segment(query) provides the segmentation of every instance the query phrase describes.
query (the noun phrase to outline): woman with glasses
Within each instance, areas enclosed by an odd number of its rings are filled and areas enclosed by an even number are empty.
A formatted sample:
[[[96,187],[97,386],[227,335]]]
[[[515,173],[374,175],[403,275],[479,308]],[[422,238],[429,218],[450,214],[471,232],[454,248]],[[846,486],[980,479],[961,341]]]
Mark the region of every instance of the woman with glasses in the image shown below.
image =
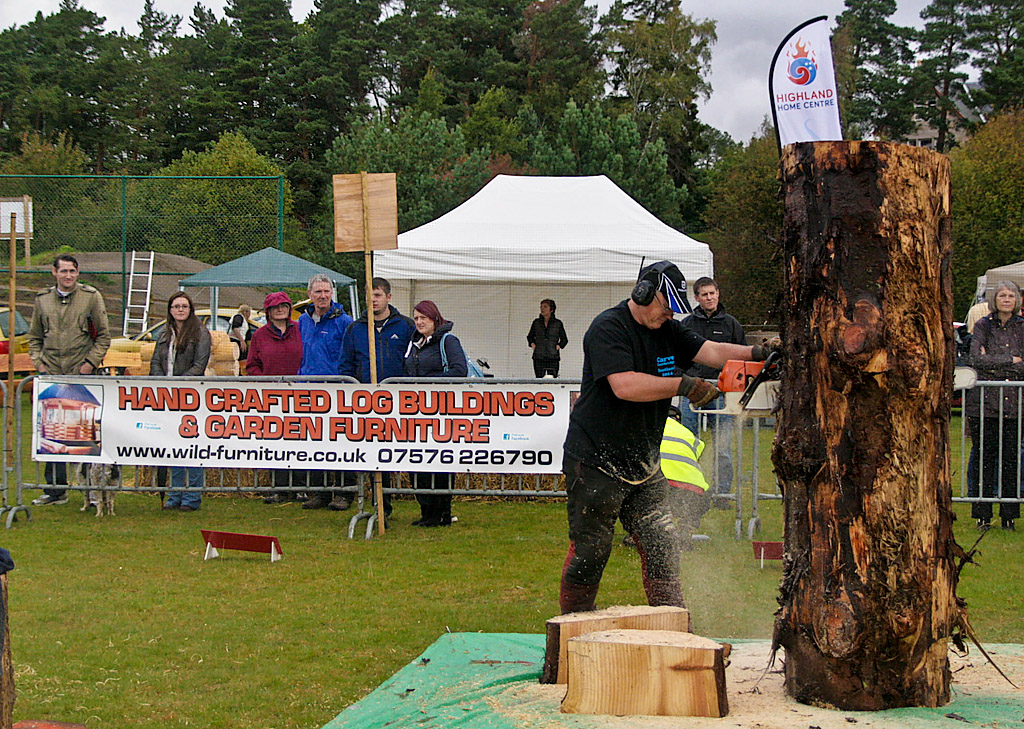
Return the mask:
[[[151,376],[201,376],[205,373],[211,351],[211,336],[196,316],[191,298],[183,292],[177,292],[168,301],[168,316],[155,348],[150,370]],[[200,489],[204,484],[204,472],[202,468],[172,466],[170,470],[172,488]],[[200,491],[186,491],[170,490],[162,509],[190,512],[197,510],[202,502]]]

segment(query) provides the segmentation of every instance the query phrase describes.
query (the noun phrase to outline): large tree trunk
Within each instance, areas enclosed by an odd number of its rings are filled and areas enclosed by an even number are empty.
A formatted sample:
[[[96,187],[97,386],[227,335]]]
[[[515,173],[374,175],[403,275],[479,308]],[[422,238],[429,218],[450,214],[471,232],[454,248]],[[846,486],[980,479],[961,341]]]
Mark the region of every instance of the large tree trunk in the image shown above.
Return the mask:
[[[786,292],[783,333],[787,354],[773,462],[784,493],[786,560],[774,641],[785,648],[786,691],[799,701],[851,710],[875,710],[905,706],[937,706],[949,701],[948,641],[958,621],[949,466],[949,427],[953,361],[949,159],[929,151],[890,143],[830,142],[790,145],[782,152],[781,171],[785,201]]]

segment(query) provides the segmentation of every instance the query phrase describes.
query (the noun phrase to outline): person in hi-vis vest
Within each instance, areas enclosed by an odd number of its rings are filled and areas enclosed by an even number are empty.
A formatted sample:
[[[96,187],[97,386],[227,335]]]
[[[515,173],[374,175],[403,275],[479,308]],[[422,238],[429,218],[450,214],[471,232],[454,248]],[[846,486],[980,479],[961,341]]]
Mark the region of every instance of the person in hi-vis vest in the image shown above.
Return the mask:
[[[671,406],[661,444],[660,462],[662,471],[671,487],[669,504],[676,521],[680,548],[685,551],[693,548],[692,536],[699,527],[701,519],[710,507],[709,486],[699,466],[699,459],[706,444],[680,422],[681,414],[677,407]]]

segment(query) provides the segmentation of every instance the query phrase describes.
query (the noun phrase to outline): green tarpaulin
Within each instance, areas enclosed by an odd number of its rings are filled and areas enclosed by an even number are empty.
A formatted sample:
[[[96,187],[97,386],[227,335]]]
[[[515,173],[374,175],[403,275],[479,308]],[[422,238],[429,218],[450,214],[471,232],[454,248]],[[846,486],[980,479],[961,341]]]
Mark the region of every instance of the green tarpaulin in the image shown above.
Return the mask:
[[[689,717],[620,717],[561,714],[558,708],[565,687],[537,687],[544,657],[545,641],[544,635],[456,633],[443,635],[427,650],[364,699],[349,707],[323,729],[434,729],[451,728],[498,729],[625,729],[640,726],[688,729],[719,729],[762,726],[809,727],[862,727],[874,729],[959,729],[972,726],[1001,729],[1024,727],[1024,694],[998,679],[990,688],[960,687],[954,679],[952,703],[933,709],[914,708],[874,712],[843,712],[806,707],[786,698],[773,715],[757,714],[755,697],[769,692],[764,684],[757,685],[766,665],[768,641],[734,641],[734,655],[756,649],[759,657],[757,665],[749,666],[747,676],[733,674],[729,686],[730,703],[748,702],[745,709],[720,720]],[[986,646],[1000,660],[1019,672],[1024,649],[1019,644]],[[977,671],[997,675],[976,650],[969,656]],[[781,692],[778,661],[775,666],[776,694]]]

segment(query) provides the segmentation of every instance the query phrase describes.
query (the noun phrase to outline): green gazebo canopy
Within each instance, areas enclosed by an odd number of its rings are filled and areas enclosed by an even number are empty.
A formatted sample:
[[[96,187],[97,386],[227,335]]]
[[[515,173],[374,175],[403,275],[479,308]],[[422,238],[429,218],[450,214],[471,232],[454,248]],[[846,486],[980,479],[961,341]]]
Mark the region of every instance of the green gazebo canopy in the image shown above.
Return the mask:
[[[292,288],[305,287],[313,274],[324,274],[340,289],[354,283],[354,279],[343,274],[294,256],[272,247],[268,247],[261,250],[190,276],[179,281],[179,287],[208,287],[212,288],[245,286],[250,287],[287,287]]]

